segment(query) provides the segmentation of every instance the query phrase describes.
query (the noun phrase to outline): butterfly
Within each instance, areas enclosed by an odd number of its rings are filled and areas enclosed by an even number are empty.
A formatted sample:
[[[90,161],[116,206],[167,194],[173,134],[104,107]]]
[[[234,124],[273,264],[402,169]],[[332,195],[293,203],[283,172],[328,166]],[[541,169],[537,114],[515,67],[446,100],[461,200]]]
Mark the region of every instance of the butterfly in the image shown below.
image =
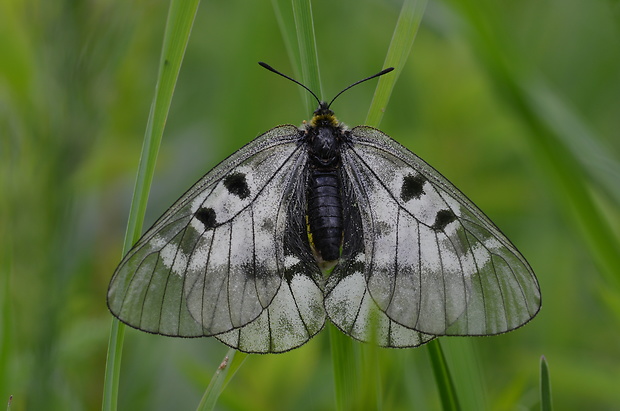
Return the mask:
[[[249,353],[279,353],[301,346],[321,330],[328,319],[350,337],[388,347],[416,347],[438,336],[494,335],[517,329],[535,316],[542,305],[539,284],[528,262],[491,220],[434,168],[378,129],[362,125],[350,129],[339,123],[330,107],[336,97],[352,86],[392,71],[391,67],[345,88],[327,105],[304,85],[264,63],[258,64],[306,88],[320,104],[311,121],[301,126],[280,125],[257,137],[211,170],[170,207],[123,258],[110,283],[107,300],[110,312],[125,324],[150,333],[181,337],[212,336],[231,347]]]

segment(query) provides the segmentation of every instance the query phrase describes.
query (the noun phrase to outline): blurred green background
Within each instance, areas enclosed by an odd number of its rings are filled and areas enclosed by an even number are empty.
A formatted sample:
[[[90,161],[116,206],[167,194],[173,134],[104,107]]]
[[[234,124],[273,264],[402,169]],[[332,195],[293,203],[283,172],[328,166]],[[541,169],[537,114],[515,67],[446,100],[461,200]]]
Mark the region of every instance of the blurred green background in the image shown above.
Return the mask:
[[[620,410],[620,273],[618,239],[620,232],[620,2],[615,0],[429,1],[411,56],[400,76],[380,128],[432,164],[476,202],[519,247],[538,275],[543,295],[543,310],[530,324],[512,333],[489,338],[443,338],[461,396],[482,392],[473,402],[492,410],[538,409],[538,368],[541,354],[548,358],[555,409]],[[155,84],[168,3],[160,0],[40,1],[0,0],[0,399],[0,405],[13,394],[12,410],[79,410],[100,408],[108,334],[112,318],[105,306],[106,287],[121,256],[121,248],[144,131]],[[263,60],[284,72],[295,75],[270,1],[203,2],[199,9],[167,123],[145,222],[148,226],[202,174],[252,138],[280,123],[299,124],[308,117],[299,88],[257,66]],[[172,339],[127,329],[120,384],[119,409],[194,409],[227,348],[213,339]],[[283,355],[250,356],[219,399],[218,410],[330,410],[335,406],[328,334],[324,332],[299,349]],[[401,5],[401,1],[313,1],[313,7],[322,82],[326,100],[350,83],[383,69],[383,63]],[[426,349],[379,350],[376,370],[381,382],[380,404],[385,410],[440,409]],[[375,87],[369,83],[343,94],[333,107],[340,120],[352,126],[363,123]],[[475,370],[459,364],[459,352],[476,352]]]

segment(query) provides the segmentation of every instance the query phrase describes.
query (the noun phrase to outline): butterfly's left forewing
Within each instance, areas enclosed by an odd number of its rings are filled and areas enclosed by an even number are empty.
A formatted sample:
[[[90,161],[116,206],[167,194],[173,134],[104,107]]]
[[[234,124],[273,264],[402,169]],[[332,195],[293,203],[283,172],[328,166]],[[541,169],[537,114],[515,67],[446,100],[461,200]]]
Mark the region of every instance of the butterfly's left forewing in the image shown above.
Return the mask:
[[[172,206],[138,242],[125,257],[115,272],[108,291],[108,306],[114,315],[131,326],[149,332],[174,336],[202,336],[219,335],[225,343],[245,351],[260,352],[284,351],[298,345],[318,332],[323,325],[324,313],[314,308],[322,304],[319,269],[300,248],[292,249],[286,245],[293,220],[298,227],[304,224],[303,212],[290,216],[290,203],[299,197],[299,187],[304,185],[306,153],[299,144],[299,130],[293,126],[280,126],[260,136],[210,171]],[[304,325],[295,338],[287,338],[282,328],[298,326],[300,320]]]
[[[514,246],[484,214],[443,176],[418,157],[378,130],[362,126],[350,130],[350,137],[341,154],[344,170],[351,182],[360,207],[364,243],[363,270],[368,294],[379,308],[389,319],[406,328],[433,335],[489,335],[509,331],[526,323],[539,311],[541,301],[538,283],[528,263]],[[345,277],[359,270],[360,264],[341,274]]]

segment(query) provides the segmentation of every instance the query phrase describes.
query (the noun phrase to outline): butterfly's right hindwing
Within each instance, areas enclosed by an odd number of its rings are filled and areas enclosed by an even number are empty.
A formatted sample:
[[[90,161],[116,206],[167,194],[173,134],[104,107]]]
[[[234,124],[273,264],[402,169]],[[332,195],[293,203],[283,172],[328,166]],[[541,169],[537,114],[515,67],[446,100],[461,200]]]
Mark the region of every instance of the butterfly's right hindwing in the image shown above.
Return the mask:
[[[380,308],[373,299],[369,292],[366,281],[367,250],[364,241],[364,227],[359,207],[369,207],[364,201],[366,197],[356,195],[352,186],[352,181],[341,172],[343,184],[344,243],[340,263],[335,267],[328,280],[325,295],[325,309],[331,321],[344,333],[360,341],[375,343],[383,347],[401,348],[408,347],[417,347],[435,338],[435,336],[421,333],[413,329],[404,327],[391,319]]]
[[[296,189],[304,184],[306,153],[299,143],[299,130],[293,126],[280,126],[269,131],[242,148],[203,177],[162,216],[125,257],[115,272],[108,291],[108,305],[113,314],[132,327],[158,334],[189,337],[219,335],[224,342],[234,347],[244,343],[249,346],[243,351],[262,352],[282,351],[301,344],[297,341],[283,341],[273,333],[279,306],[288,306],[294,303],[304,326],[304,342],[322,328],[325,314],[315,308],[322,303],[321,290],[310,273],[318,272],[318,267],[302,267],[308,260],[300,250],[285,250],[289,204],[298,196]],[[280,314],[279,321],[293,323],[289,314]],[[268,340],[250,346],[248,340]],[[297,219],[304,219],[302,210]],[[255,322],[253,328],[247,325]]]

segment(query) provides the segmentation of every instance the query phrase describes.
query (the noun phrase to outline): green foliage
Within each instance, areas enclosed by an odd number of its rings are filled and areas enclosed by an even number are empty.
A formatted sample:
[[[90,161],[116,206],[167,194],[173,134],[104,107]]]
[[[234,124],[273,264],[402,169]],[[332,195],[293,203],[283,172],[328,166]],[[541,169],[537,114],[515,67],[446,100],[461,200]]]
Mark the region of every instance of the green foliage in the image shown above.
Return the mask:
[[[537,362],[543,352],[552,365],[553,402],[556,409],[611,409],[618,405],[620,310],[618,239],[620,232],[619,140],[620,48],[614,2],[450,0],[429,1],[409,57],[392,64],[388,52],[393,38],[403,39],[402,53],[412,41],[410,29],[395,33],[403,3],[314,0],[310,9],[305,2],[203,2],[196,16],[167,119],[166,112],[174,81],[165,88],[159,71],[162,43],[185,38],[165,31],[171,3],[159,1],[50,2],[25,0],[0,2],[0,384],[0,400],[13,395],[11,411],[101,408],[111,317],[105,306],[106,287],[122,252],[122,244],[145,128],[163,136],[145,219],[148,226],[201,175],[253,137],[275,125],[308,119],[314,106],[304,107],[305,92],[260,68],[255,62],[262,60],[303,80],[327,100],[345,86],[391,64],[399,68],[396,82],[389,102],[372,105],[386,110],[380,128],[438,168],[484,210],[526,255],[540,279],[544,302],[540,316],[520,330],[498,337],[439,340],[462,409],[538,409],[541,403]],[[334,363],[329,331],[321,333],[304,347],[279,356],[249,356],[233,377],[216,375],[213,393],[224,387],[215,410],[335,409],[336,395],[388,410],[442,409],[442,383],[436,383],[427,349],[386,350],[346,341],[344,364],[353,356],[351,368]],[[115,361],[119,409],[195,409],[228,349],[212,339],[169,339],[126,329],[121,368]],[[345,93],[332,106],[340,120],[350,125],[363,123],[375,87],[367,83]],[[315,40],[299,44],[296,21],[308,19],[310,10]],[[335,378],[357,383],[335,395]],[[304,47],[320,64],[302,60],[299,50]],[[159,121],[148,121],[150,107],[160,107]],[[142,230],[132,211],[131,237]],[[156,86],[168,95],[152,106]],[[120,339],[113,336],[110,348],[120,350]],[[106,390],[107,401],[114,403],[115,393]],[[145,199],[133,201],[144,211]]]
[[[549,370],[547,362],[543,355],[540,362],[540,391],[541,411],[552,411],[553,407],[552,406],[551,385],[550,381]]]
[[[461,409],[455,387],[451,377],[449,368],[441,347],[439,340],[434,340],[428,343],[427,347],[431,360],[433,373],[437,385],[442,406],[442,409],[448,411],[457,411]]]

